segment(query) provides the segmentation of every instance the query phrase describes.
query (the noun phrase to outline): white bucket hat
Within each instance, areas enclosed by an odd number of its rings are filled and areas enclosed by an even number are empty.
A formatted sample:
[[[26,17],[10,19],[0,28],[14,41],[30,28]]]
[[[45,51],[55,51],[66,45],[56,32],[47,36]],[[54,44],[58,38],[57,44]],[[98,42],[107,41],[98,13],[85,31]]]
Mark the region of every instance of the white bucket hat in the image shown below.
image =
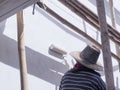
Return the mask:
[[[86,46],[88,47],[84,48],[82,52],[76,51],[71,52],[70,55],[78,62],[85,66],[94,70],[102,71],[103,69],[103,68],[100,63],[97,62],[98,58],[100,54],[100,51],[97,47],[93,46]]]

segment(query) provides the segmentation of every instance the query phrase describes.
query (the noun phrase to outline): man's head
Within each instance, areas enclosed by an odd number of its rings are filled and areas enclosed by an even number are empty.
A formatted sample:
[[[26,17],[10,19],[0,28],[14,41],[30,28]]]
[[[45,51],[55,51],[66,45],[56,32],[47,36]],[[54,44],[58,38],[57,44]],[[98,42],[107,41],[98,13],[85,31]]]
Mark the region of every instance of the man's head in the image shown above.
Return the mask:
[[[93,46],[88,46],[84,48],[81,52],[77,51],[74,51],[69,54],[78,62],[85,66],[94,70],[99,70],[99,71],[103,70],[103,67],[98,63],[97,62],[98,58],[100,54],[100,50],[95,46],[91,45]]]

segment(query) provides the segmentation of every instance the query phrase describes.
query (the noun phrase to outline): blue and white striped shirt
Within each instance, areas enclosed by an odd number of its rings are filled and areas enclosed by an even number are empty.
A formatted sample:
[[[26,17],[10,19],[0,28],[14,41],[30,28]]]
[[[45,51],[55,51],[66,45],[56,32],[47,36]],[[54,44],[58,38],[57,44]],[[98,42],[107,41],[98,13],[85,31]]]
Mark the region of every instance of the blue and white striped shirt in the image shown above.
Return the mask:
[[[85,70],[81,69],[76,71],[72,69],[70,71],[66,72],[64,76],[62,78],[59,90],[106,90],[105,84],[102,79],[101,80],[100,74],[93,70],[86,68],[83,69]]]

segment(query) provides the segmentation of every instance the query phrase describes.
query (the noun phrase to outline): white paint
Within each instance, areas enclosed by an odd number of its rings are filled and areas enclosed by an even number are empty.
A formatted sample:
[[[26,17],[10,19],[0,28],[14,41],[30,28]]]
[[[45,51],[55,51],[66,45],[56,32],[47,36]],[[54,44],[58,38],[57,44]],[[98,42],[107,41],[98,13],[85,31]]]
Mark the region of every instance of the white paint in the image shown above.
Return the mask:
[[[50,55],[48,51],[51,44],[53,44],[67,51],[67,55],[65,58],[71,69],[73,66],[73,62],[72,64],[71,60],[75,63],[74,59],[68,54],[72,51],[77,50],[81,51],[87,44],[92,44],[89,42],[81,36],[74,32],[69,28],[62,24],[54,18],[42,10],[37,8],[36,6],[35,15],[32,15],[32,6],[27,8],[24,11],[24,34],[27,60],[28,70],[29,90],[58,90],[58,86],[60,82],[61,78],[61,77],[68,69],[68,68],[65,64],[64,60],[61,59],[54,56]],[[0,47],[0,85],[1,85],[0,89],[3,90],[20,90],[19,66],[18,58],[17,45],[17,32],[16,15],[11,16],[13,17],[8,18],[5,25],[5,30],[4,27],[4,22],[0,24],[0,42],[1,40]],[[86,28],[88,34],[92,36],[92,37],[100,42],[100,33],[97,39],[96,33],[97,33],[96,29],[90,26],[89,24],[85,23],[86,26],[84,27],[82,19],[75,15],[69,10],[62,5],[56,0],[57,1],[51,0],[52,1],[44,0],[45,5],[46,4],[66,19],[83,30],[85,32],[84,28]],[[116,83],[116,77],[120,78],[118,77],[120,73],[119,74],[118,69],[117,69],[114,74],[115,81]],[[89,2],[85,2],[85,0],[83,0],[83,1],[88,4],[85,4],[91,7],[95,7],[94,5]],[[113,58],[113,66],[117,65],[118,63]],[[102,57],[101,53],[99,60],[102,64],[103,65]],[[111,42],[112,50],[114,50],[114,46]],[[103,78],[105,81],[104,77]]]

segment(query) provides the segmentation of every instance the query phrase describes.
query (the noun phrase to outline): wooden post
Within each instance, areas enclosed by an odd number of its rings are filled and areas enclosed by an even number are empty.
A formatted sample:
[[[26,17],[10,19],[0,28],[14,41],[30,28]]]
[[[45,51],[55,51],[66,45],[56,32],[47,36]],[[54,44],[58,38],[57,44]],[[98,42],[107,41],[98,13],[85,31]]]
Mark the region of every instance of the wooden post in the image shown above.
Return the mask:
[[[115,21],[116,23],[115,19],[114,8],[113,4],[113,0],[109,0],[110,11],[111,17],[112,27],[115,28],[116,31],[116,24]],[[116,45],[116,53],[119,58],[120,56],[120,51],[119,47],[120,49],[119,45],[116,44],[115,47]],[[119,64],[119,72],[120,70],[120,62],[118,62]]]
[[[21,86],[21,90],[28,90],[28,86],[27,73],[26,57],[25,52],[24,39],[23,25],[23,11],[21,11],[17,13],[17,21],[18,35],[18,48],[19,58],[20,68],[20,72]]]
[[[116,28],[115,22],[114,9],[113,4],[113,0],[109,0],[110,11],[111,19],[112,24],[113,28]]]
[[[102,48],[104,63],[105,76],[106,80],[106,86],[107,90],[115,90],[114,82],[113,73],[112,63],[110,49],[110,45],[109,41],[108,30],[106,21],[106,17],[104,4],[104,0],[96,0],[97,4],[97,8],[99,20],[100,28],[101,32],[101,36]]]

